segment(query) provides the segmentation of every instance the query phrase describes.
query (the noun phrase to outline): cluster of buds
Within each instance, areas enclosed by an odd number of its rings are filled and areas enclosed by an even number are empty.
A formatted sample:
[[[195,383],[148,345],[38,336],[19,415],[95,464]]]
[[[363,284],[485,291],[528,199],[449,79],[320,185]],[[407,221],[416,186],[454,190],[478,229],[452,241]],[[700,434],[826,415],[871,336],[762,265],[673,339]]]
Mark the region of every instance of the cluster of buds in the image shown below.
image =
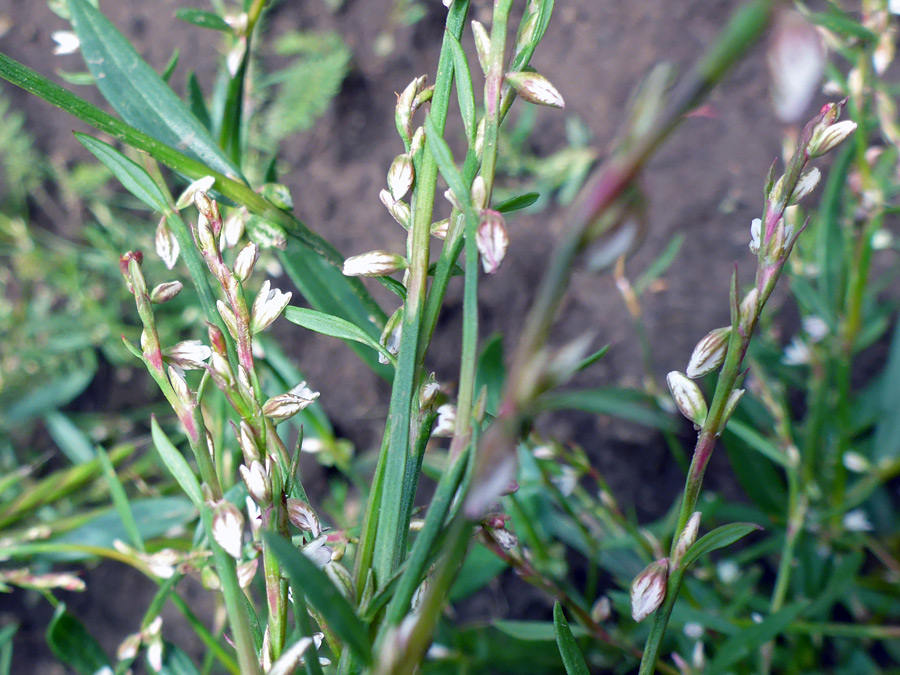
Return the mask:
[[[163,641],[161,632],[162,626],[162,617],[156,616],[147,626],[140,631],[129,635],[122,641],[117,649],[116,656],[119,661],[131,661],[136,657],[142,645],[146,647],[146,655],[148,663],[155,672],[161,671],[163,666]]]

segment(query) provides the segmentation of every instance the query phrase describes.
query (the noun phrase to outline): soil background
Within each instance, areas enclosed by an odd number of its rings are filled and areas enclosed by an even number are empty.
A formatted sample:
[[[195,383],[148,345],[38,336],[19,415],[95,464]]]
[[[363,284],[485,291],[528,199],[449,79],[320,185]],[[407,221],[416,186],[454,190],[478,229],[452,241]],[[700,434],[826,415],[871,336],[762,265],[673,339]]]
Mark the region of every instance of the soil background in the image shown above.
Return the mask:
[[[728,281],[737,261],[749,282],[753,263],[747,248],[750,221],[762,208],[762,184],[769,166],[778,155],[782,129],[770,108],[763,49],[757,46],[711,97],[707,116],[688,118],[650,164],[643,178],[649,202],[649,235],[626,269],[633,279],[655,259],[677,232],[687,236],[678,260],[655,291],[646,295],[643,304],[658,377],[673,369],[684,369],[695,342],[709,330],[728,323]],[[373,51],[377,36],[387,27],[393,0],[350,0],[335,14],[321,0],[283,1],[270,16],[270,30],[338,30],[354,54],[352,70],[328,114],[311,131],[291,137],[280,158],[293,168],[283,179],[291,188],[298,216],[348,255],[375,249],[402,250],[402,234],[377,200],[391,159],[402,149],[392,121],[395,96],[412,78],[435,70],[445,10],[438,0],[425,0],[427,16],[413,26],[391,28],[396,48],[386,57]],[[577,115],[589,126],[599,155],[607,154],[633,88],[656,62],[671,61],[681,72],[703,52],[740,2],[733,0],[557,0],[553,20],[531,63],[558,87],[567,103],[565,112],[540,110],[532,151],[545,156],[565,146],[565,116]],[[568,414],[540,421],[543,427],[561,440],[583,444],[623,505],[646,519],[664,513],[680,490],[682,476],[661,439],[643,428],[586,415]],[[339,431],[363,451],[375,449],[387,410],[386,389],[342,344],[282,326],[279,330]],[[642,376],[637,342],[630,318],[610,276],[576,271],[554,339],[560,343],[592,330],[598,346],[611,342],[611,353],[578,380],[580,385],[637,384]],[[538,214],[517,216],[510,223],[511,247],[500,271],[482,282],[481,334],[502,333],[510,354],[552,245],[565,224],[564,211],[551,208]],[[217,34],[174,21],[175,9],[205,3],[180,0],[101,0],[101,8],[159,71],[178,47],[182,62],[172,81],[181,83],[187,66],[196,70],[201,82],[211,83],[217,59]],[[135,630],[153,585],[119,566],[103,565],[87,575],[89,593],[67,597],[74,612],[93,627],[110,653],[125,635]],[[55,69],[80,70],[80,56],[53,57],[50,33],[68,27],[39,0],[0,0],[0,16],[11,26],[0,39],[0,51],[57,80]],[[25,114],[41,151],[66,163],[85,155],[70,133],[83,125],[45,103],[5,84],[2,92]],[[23,623],[15,648],[13,673],[64,672],[47,651],[42,635],[49,613],[44,602],[32,604],[18,593],[3,600],[0,609]],[[443,381],[453,381],[459,348],[462,285],[457,281],[451,287],[429,364]],[[550,601],[520,592],[507,599],[502,612],[512,618],[540,618]],[[723,457],[716,458],[708,487],[735,491]],[[177,617],[167,615],[166,628],[181,643],[190,630],[180,630]],[[474,0],[472,14],[489,24],[490,2]],[[70,223],[49,223],[50,228],[75,236]],[[77,93],[101,104],[93,89],[79,86]],[[495,611],[500,603],[489,601],[482,609]]]

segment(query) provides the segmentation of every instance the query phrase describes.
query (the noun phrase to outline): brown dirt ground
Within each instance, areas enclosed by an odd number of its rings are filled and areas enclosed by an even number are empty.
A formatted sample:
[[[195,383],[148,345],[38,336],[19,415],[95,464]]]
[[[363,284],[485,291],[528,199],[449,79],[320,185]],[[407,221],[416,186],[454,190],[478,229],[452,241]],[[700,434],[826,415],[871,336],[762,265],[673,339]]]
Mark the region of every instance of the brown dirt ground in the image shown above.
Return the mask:
[[[634,276],[659,254],[675,233],[685,233],[687,240],[664,288],[645,297],[644,307],[658,375],[684,366],[697,338],[728,321],[727,284],[736,260],[750,270],[747,248],[749,222],[761,208],[761,185],[769,165],[779,153],[780,127],[769,107],[762,50],[757,47],[713,95],[714,118],[689,118],[648,167],[644,179],[649,198],[650,233],[643,247],[627,266]],[[393,125],[394,94],[418,74],[434,72],[442,28],[442,5],[436,0],[426,0],[429,15],[414,27],[396,29],[396,49],[387,57],[376,56],[371,46],[384,25],[392,0],[348,0],[342,11],[332,15],[321,1],[282,2],[272,20],[273,31],[333,29],[339,31],[354,52],[353,70],[331,111],[312,131],[292,138],[281,156],[293,169],[285,179],[292,191],[299,216],[348,255],[376,248],[402,249],[401,232],[382,209],[377,196],[392,158],[401,149]],[[566,113],[541,111],[534,150],[547,154],[562,147],[565,114],[575,114],[586,122],[602,155],[613,139],[627,98],[640,78],[656,63],[666,59],[683,69],[708,45],[738,3],[733,0],[683,0],[661,3],[651,0],[557,0],[555,16],[532,64],[554,82],[567,101]],[[682,478],[661,441],[647,430],[582,415],[564,415],[545,423],[560,439],[583,443],[625,507],[635,506],[641,514],[660,514],[677,494]],[[365,451],[375,446],[387,404],[385,389],[338,342],[280,329],[339,430]],[[613,343],[612,352],[579,381],[587,386],[639,381],[641,375],[636,338],[629,317],[610,277],[576,271],[557,334],[561,340],[595,330],[598,344]],[[510,253],[500,272],[482,282],[482,336],[501,331],[510,351],[540,276],[538,271],[564,222],[560,211],[551,210],[512,221]],[[216,36],[173,23],[172,16],[183,0],[104,0],[100,6],[157,69],[163,67],[175,46],[181,50],[181,64],[190,64],[207,83],[214,69]],[[13,27],[0,39],[0,51],[50,76],[56,68],[79,69],[73,57],[52,57],[50,33],[66,26],[39,1],[0,0],[0,14],[10,19]],[[150,586],[105,565],[88,577],[106,588],[115,579],[115,597],[92,593],[79,603],[111,649],[136,623],[127,610],[140,611],[146,603],[134,601]],[[85,156],[69,132],[82,126],[59,111],[6,85],[3,93],[26,113],[41,150],[64,160]],[[444,379],[453,380],[461,311],[461,285],[452,286],[430,364]],[[30,663],[35,672],[53,672],[40,635],[26,632],[14,663]],[[4,609],[28,617],[36,609],[4,603]],[[490,14],[487,0],[475,0],[475,15]],[[713,473],[727,487],[727,471],[723,461]],[[78,91],[99,103],[98,96],[85,87]],[[71,232],[64,222],[52,224],[61,232]],[[33,630],[42,630],[35,613]]]

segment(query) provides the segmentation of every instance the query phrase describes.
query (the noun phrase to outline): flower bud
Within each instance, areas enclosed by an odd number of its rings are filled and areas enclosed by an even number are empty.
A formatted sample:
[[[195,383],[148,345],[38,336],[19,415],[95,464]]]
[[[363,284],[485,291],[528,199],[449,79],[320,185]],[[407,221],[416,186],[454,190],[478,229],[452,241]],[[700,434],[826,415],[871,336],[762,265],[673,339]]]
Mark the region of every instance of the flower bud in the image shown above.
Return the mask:
[[[386,276],[407,268],[408,264],[404,257],[381,250],[377,250],[347,258],[344,262],[343,269],[343,275],[352,277],[367,276]]]
[[[177,261],[180,250],[178,242],[168,225],[166,217],[162,217],[156,229],[155,240],[155,247],[157,254],[169,270],[173,269]]]
[[[605,622],[611,615],[611,602],[608,596],[601,596],[593,605],[590,611],[591,618],[594,622],[599,624]]]
[[[732,414],[733,414],[740,400],[745,392],[745,389],[735,389],[730,394],[724,408],[719,429],[716,432],[716,436],[720,436]]]
[[[380,337],[380,343],[390,355],[396,356],[399,352],[402,333],[403,311],[402,305],[387,321]],[[390,362],[388,358],[380,352],[378,358],[380,363],[385,364]]]
[[[423,126],[418,127],[413,135],[410,145],[409,156],[414,157],[421,151],[425,144],[425,130]]]
[[[181,291],[183,287],[182,283],[176,280],[157,285],[150,293],[150,301],[155,304],[162,304],[176,297]]]
[[[842,462],[845,468],[854,473],[868,473],[872,468],[871,464],[868,459],[859,453],[851,451],[844,453]]]
[[[263,406],[262,411],[264,415],[278,422],[290,418],[304,409],[319,397],[319,392],[314,392],[307,387],[305,381],[296,386],[286,393],[269,399]]]
[[[319,520],[315,512],[309,504],[302,500],[290,498],[287,501],[287,512],[290,522],[303,532],[310,532],[314,539],[318,537],[322,534],[322,528]]]
[[[259,558],[254,558],[237,566],[236,571],[239,587],[245,590],[252,583],[257,571],[259,563]]]
[[[355,586],[348,570],[340,562],[331,561],[325,565],[324,569],[325,573],[345,598],[355,598]]]
[[[234,268],[234,272],[236,276],[241,282],[245,282],[251,275],[260,254],[260,247],[254,242],[250,242],[239,252],[235,259]]]
[[[170,383],[174,391],[176,396],[183,405],[188,406],[192,406],[194,402],[193,395],[184,378],[178,370],[170,366],[168,369],[168,375]]]
[[[218,240],[213,227],[208,219],[201,213],[197,223],[194,229],[196,242],[199,249],[202,253],[216,260],[218,256]]]
[[[246,218],[245,225],[248,234],[251,240],[257,243],[263,249],[275,248],[279,250],[284,250],[287,245],[287,237],[284,228],[275,223],[250,213]]]
[[[487,192],[485,180],[480,174],[474,180],[471,189],[471,198],[474,208],[479,211],[487,207]]]
[[[476,157],[480,160],[482,156],[483,152],[486,124],[486,118],[482,117],[476,128],[475,144],[475,148]]]
[[[247,487],[248,492],[255,502],[261,506],[268,506],[272,498],[271,485],[270,479],[261,463],[257,460],[253,460],[249,468],[245,465],[240,465],[239,469],[241,476]]]
[[[227,501],[223,500],[216,505],[213,517],[212,534],[215,541],[232,557],[239,560],[241,558],[244,521],[242,514],[234,505]]]
[[[169,362],[184,370],[205,369],[205,362],[211,357],[212,353],[211,349],[198,340],[186,340],[164,350],[163,354]]]
[[[266,183],[260,187],[259,192],[263,197],[280,209],[289,211],[293,209],[293,198],[287,186],[279,183]]]
[[[708,410],[702,393],[697,385],[683,374],[677,371],[672,371],[667,376],[667,383],[672,396],[681,413],[699,427],[704,423]]]
[[[260,455],[257,443],[251,426],[245,421],[241,421],[239,429],[234,429],[245,461],[251,463],[259,460]]]
[[[239,332],[238,327],[237,320],[233,311],[221,299],[216,302],[218,312],[231,336],[234,339],[238,339]]]
[[[279,290],[270,288],[270,283],[267,279],[263,284],[253,304],[251,314],[250,329],[252,334],[256,334],[269,326],[286,308],[292,296],[291,292],[284,293]]]
[[[430,408],[440,391],[440,385],[435,379],[435,375],[433,372],[422,385],[419,391],[419,403],[420,409]]]
[[[814,158],[824,155],[844,141],[857,127],[856,122],[846,120],[832,125],[816,134],[810,142],[809,148],[810,158]]]
[[[753,288],[747,294],[741,302],[739,309],[739,318],[741,330],[747,333],[751,324],[755,321],[758,309],[758,288]]]
[[[195,195],[199,192],[207,192],[212,188],[215,183],[215,178],[212,176],[206,176],[192,182],[182,193],[177,200],[175,206],[176,210],[182,210],[194,202]]]
[[[488,275],[496,272],[506,254],[509,242],[509,237],[504,218],[499,212],[485,208],[482,212],[481,221],[476,232],[476,246],[482,258],[483,269]]]
[[[442,240],[446,239],[447,235],[449,231],[450,219],[446,218],[431,224],[430,235]]]
[[[477,57],[483,71],[486,74],[489,68],[490,37],[484,25],[476,20],[471,22],[476,49]]]
[[[395,200],[388,190],[381,190],[379,194],[380,199],[391,215],[403,228],[409,231],[411,215],[409,205],[401,200]]]
[[[447,201],[451,204],[454,209],[461,212],[465,211],[465,206],[455,193],[450,189],[449,189],[444,192],[444,196]]]
[[[557,90],[548,79],[536,72],[528,71],[521,71],[514,73],[507,73],[505,79],[523,99],[531,103],[562,109],[565,105],[563,98]]]
[[[249,216],[249,212],[244,207],[236,209],[232,209],[223,224],[221,239],[224,243],[225,248],[233,248],[237,245],[244,233],[246,222]]]
[[[199,212],[208,222],[215,237],[217,238],[222,226],[222,221],[217,202],[210,197],[205,191],[199,191],[194,194],[194,203]]]
[[[666,593],[668,570],[668,558],[661,558],[647,566],[632,582],[630,593],[633,619],[638,623],[657,610],[663,602]]]
[[[731,326],[716,329],[707,334],[695,347],[686,370],[687,377],[693,379],[701,377],[717,369],[723,362],[725,358],[731,330]]]
[[[821,176],[819,169],[815,167],[804,173],[800,178],[791,197],[790,204],[792,205],[798,203],[812,192],[819,183]]]
[[[402,199],[409,191],[413,184],[414,176],[414,169],[412,159],[410,155],[405,153],[395,157],[387,175],[387,182],[390,193],[395,201]]]
[[[697,539],[701,517],[701,512],[694,512],[686,524],[684,529],[680,534],[674,548],[671,564],[673,570],[679,567],[687,551]]]

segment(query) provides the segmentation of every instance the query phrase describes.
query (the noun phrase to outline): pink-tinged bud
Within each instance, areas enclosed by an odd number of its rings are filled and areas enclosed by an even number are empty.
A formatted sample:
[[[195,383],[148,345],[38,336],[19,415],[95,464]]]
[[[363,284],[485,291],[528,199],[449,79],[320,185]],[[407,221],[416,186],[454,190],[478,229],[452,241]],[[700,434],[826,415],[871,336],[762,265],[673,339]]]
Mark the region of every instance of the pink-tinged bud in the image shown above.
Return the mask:
[[[254,389],[250,381],[250,377],[248,371],[242,365],[238,364],[237,380],[239,392],[245,401],[254,401],[255,399]]]
[[[813,192],[820,180],[821,176],[819,169],[814,167],[802,175],[798,181],[790,200],[790,204],[796,204]]]
[[[605,622],[611,615],[611,602],[608,596],[601,596],[593,605],[590,611],[591,618],[594,622],[599,624]]]
[[[430,235],[442,240],[446,239],[449,231],[450,219],[446,218],[436,222],[432,223],[430,230]]]
[[[299,499],[287,499],[287,511],[290,522],[301,531],[311,533],[314,539],[318,537],[322,534],[322,528],[319,520],[315,512],[309,504]]]
[[[150,292],[150,301],[154,304],[162,304],[176,297],[181,291],[184,285],[179,281],[170,281],[158,285]]]
[[[264,198],[280,209],[289,211],[293,209],[294,205],[292,196],[288,187],[279,183],[266,183],[260,187],[259,192]]]
[[[250,242],[240,251],[236,257],[234,265],[234,272],[236,276],[241,282],[245,282],[251,275],[260,255],[260,247],[254,242]]]
[[[391,215],[404,229],[409,230],[411,214],[409,205],[401,200],[395,200],[387,190],[381,190],[379,194],[380,199]]]
[[[237,566],[236,570],[239,587],[246,590],[252,582],[258,569],[259,562],[259,558],[254,558]]]
[[[557,90],[548,79],[538,73],[529,71],[520,71],[515,73],[507,73],[505,79],[516,91],[520,97],[531,103],[562,109],[565,105],[563,98]]]
[[[665,597],[667,585],[668,567],[668,558],[662,558],[648,565],[633,581],[631,587],[632,618],[637,622],[641,621],[659,608]]]
[[[814,136],[810,143],[809,147],[810,157],[813,158],[824,155],[844,141],[847,137],[855,131],[857,124],[852,121],[848,120],[833,124]]]
[[[186,340],[168,348],[163,351],[163,355],[169,362],[182,369],[188,370],[195,369],[205,369],[205,362],[211,357],[212,353],[211,349],[198,340]]]
[[[195,195],[199,192],[207,193],[212,188],[215,182],[215,178],[211,176],[205,176],[191,183],[179,197],[175,205],[176,210],[180,210],[185,208],[194,202]]]
[[[227,356],[227,348],[224,335],[220,329],[214,324],[208,324],[208,333],[210,345],[212,350],[222,356]]]
[[[155,239],[155,246],[157,254],[169,270],[173,269],[177,261],[179,255],[180,247],[177,240],[168,225],[167,218],[163,217],[159,222],[156,230]]]
[[[257,460],[253,460],[249,468],[245,465],[240,465],[239,469],[241,476],[247,487],[248,492],[255,502],[261,506],[268,506],[271,501],[272,496],[271,489],[271,482],[262,464]]]
[[[473,182],[471,190],[471,199],[474,208],[479,211],[487,207],[487,192],[485,180],[481,175],[477,175]]]
[[[210,258],[215,260],[218,256],[218,241],[214,230],[208,219],[201,213],[195,228],[194,227],[196,243],[200,251]]]
[[[454,435],[456,419],[456,407],[451,404],[443,404],[437,409],[438,417],[437,422],[432,432],[432,436],[443,437],[451,437]]]
[[[477,56],[483,72],[486,74],[489,67],[490,41],[490,37],[484,25],[477,21],[471,21]]]
[[[139,251],[127,253],[120,258],[120,267],[126,280],[126,284],[130,292],[137,296],[145,296],[147,292],[146,282],[141,269],[143,254]]]
[[[482,258],[483,269],[488,275],[496,272],[505,256],[509,243],[509,237],[503,215],[496,211],[487,209],[482,212],[481,221],[476,232],[476,246]]]
[[[801,119],[819,88],[826,60],[824,47],[816,28],[796,12],[783,12],[779,16],[771,35],[767,58],[772,82],[772,99],[775,112],[784,123],[796,123]]]
[[[684,529],[680,534],[674,548],[671,563],[672,569],[677,569],[680,565],[686,552],[693,544],[696,541],[701,519],[701,512],[694,512],[686,524]]]
[[[231,503],[223,500],[216,505],[213,517],[212,534],[215,541],[232,557],[238,560],[241,558],[242,549],[244,520],[240,511]]]
[[[387,175],[387,182],[390,193],[392,197],[395,201],[402,199],[409,191],[413,185],[414,177],[414,169],[412,159],[410,155],[405,153],[395,157]]]
[[[284,293],[279,290],[270,288],[270,283],[267,279],[263,284],[253,304],[251,315],[250,328],[252,334],[256,334],[269,326],[286,308],[292,296],[290,292]]]
[[[685,375],[677,371],[672,371],[667,376],[667,383],[672,396],[681,413],[696,425],[701,427],[705,420],[708,410],[702,393],[697,385]]]
[[[307,387],[304,381],[286,393],[269,399],[263,406],[262,411],[264,415],[278,422],[290,418],[304,409],[319,397],[319,392],[314,392]]]
[[[170,383],[177,397],[182,404],[186,406],[192,406],[194,402],[193,394],[180,372],[171,366],[168,369],[168,375]]]
[[[127,636],[119,645],[116,652],[116,656],[118,660],[122,661],[135,659],[142,642],[142,635],[139,633],[134,633]]]
[[[717,369],[724,361],[731,331],[731,327],[722,327],[714,330],[707,334],[695,347],[686,370],[687,377],[693,379],[701,377]]]
[[[220,316],[225,324],[228,331],[233,339],[237,339],[239,334],[237,320],[233,311],[221,300],[217,300],[217,308]]]
[[[217,238],[222,226],[222,218],[216,201],[211,198],[205,191],[197,191],[194,196],[194,203],[199,212],[209,223],[215,237]]]
[[[377,250],[347,258],[343,265],[343,275],[352,277],[367,276],[373,277],[386,276],[409,267],[406,259],[402,256],[381,250]]]
[[[396,356],[399,352],[402,333],[403,311],[403,305],[391,315],[387,321],[380,337],[380,343],[390,355]],[[378,359],[380,363],[387,364],[390,362],[386,355],[379,353]]]

